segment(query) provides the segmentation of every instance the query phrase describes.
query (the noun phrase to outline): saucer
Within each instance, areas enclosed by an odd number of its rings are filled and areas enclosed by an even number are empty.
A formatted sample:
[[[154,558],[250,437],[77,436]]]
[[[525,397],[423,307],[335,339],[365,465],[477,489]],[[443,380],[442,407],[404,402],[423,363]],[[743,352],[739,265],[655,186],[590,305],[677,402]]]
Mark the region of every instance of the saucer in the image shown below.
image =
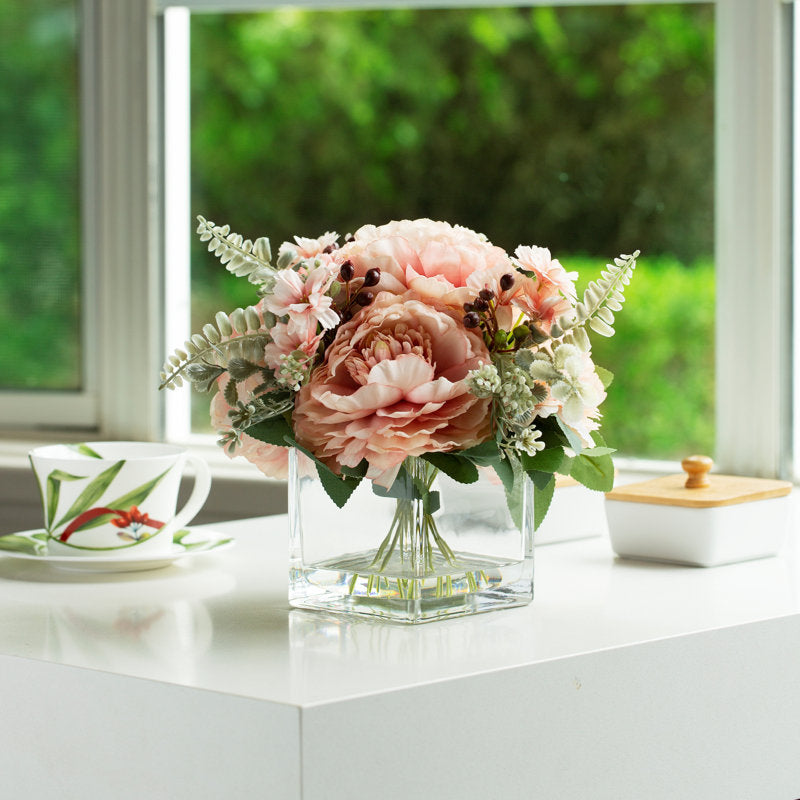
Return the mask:
[[[0,536],[0,555],[43,563],[64,570],[83,572],[125,572],[149,570],[163,568],[178,560],[208,552],[217,552],[232,547],[235,543],[233,539],[205,529],[199,530],[188,528],[174,533],[172,549],[168,553],[143,554],[136,556],[121,556],[117,554],[82,556],[58,556],[47,554],[47,534],[39,529]]]

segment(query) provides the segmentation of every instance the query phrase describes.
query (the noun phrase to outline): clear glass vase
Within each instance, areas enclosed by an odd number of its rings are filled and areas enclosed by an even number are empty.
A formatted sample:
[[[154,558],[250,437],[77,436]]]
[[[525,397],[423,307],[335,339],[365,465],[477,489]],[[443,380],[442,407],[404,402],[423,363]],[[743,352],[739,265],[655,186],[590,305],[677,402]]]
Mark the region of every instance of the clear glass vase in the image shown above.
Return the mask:
[[[419,458],[409,457],[404,463],[408,492],[393,486],[389,496],[379,496],[371,482],[364,479],[341,510],[329,499],[317,477],[300,476],[294,451],[290,460],[289,493],[290,551],[289,601],[293,606],[414,623],[529,604],[533,596],[533,490],[527,477],[522,488],[520,526],[511,519],[503,486],[492,470],[482,468],[478,483],[460,484]]]

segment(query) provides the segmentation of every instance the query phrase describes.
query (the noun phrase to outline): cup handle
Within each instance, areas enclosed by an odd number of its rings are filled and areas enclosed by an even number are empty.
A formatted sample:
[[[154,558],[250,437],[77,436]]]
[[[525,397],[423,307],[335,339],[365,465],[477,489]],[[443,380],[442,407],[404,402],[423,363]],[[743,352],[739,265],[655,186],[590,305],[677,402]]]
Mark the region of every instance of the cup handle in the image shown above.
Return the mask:
[[[166,533],[171,537],[173,533],[186,525],[199,513],[209,494],[211,483],[211,476],[209,467],[204,459],[193,453],[187,453],[186,462],[193,464],[195,471],[195,480],[192,492],[182,509],[158,531],[159,535]]]

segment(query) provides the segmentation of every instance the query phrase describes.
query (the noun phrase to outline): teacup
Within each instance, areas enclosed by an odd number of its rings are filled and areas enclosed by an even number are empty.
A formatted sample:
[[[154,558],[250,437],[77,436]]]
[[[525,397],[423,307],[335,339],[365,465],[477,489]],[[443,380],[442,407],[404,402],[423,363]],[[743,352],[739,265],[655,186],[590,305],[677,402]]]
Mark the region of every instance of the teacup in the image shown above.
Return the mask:
[[[29,456],[41,493],[48,550],[51,555],[136,557],[169,552],[173,545],[172,535],[191,521],[203,506],[210,489],[210,472],[204,460],[181,447],[162,443],[108,441],[80,444],[60,444],[34,448]],[[192,463],[195,471],[194,488],[186,504],[176,513],[177,499],[181,475],[186,463]]]

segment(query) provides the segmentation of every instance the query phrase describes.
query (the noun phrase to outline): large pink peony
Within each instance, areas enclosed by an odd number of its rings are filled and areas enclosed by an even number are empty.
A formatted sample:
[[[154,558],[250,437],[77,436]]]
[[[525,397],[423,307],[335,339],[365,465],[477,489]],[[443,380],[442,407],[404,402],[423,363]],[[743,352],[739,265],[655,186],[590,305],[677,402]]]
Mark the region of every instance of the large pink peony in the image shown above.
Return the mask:
[[[464,328],[457,313],[425,303],[411,293],[401,296],[381,291],[372,304],[339,328],[323,362],[297,396],[293,419],[296,439],[337,472],[342,466],[355,467],[365,458],[369,465],[367,477],[384,486],[390,487],[405,456],[466,448],[484,441],[490,433],[489,401],[470,395],[463,380],[469,371],[491,360],[481,336]]]
[[[484,236],[466,228],[425,219],[390,222],[381,226],[367,225],[355,232],[354,239],[336,252],[336,260],[340,263],[348,259],[353,262],[357,276],[362,277],[369,268],[378,267],[381,271],[381,279],[375,290],[402,294],[412,288],[420,297],[434,298],[455,308],[471,298],[472,293],[466,290],[467,280],[472,273],[500,266],[507,272],[511,267],[510,260],[504,250],[491,244]]]

